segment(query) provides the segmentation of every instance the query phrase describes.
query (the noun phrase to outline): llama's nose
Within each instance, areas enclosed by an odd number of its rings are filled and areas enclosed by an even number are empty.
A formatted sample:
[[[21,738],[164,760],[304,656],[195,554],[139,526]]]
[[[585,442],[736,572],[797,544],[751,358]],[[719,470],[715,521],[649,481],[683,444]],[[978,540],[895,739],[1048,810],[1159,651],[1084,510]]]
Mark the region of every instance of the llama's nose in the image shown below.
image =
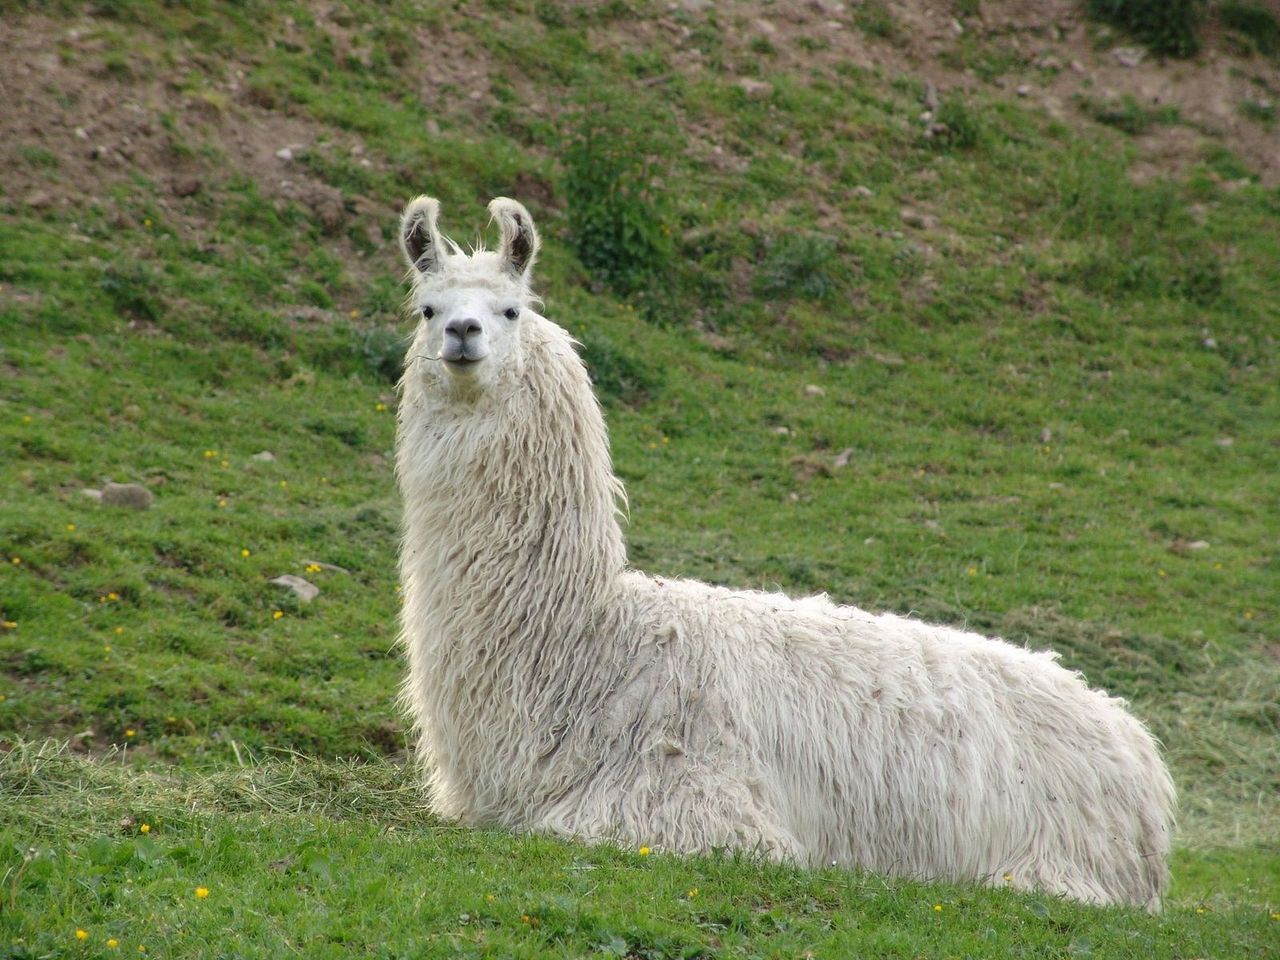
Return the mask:
[[[473,318],[456,318],[449,321],[445,326],[444,330],[447,335],[453,335],[464,341],[470,337],[480,333],[481,329],[480,321]]]

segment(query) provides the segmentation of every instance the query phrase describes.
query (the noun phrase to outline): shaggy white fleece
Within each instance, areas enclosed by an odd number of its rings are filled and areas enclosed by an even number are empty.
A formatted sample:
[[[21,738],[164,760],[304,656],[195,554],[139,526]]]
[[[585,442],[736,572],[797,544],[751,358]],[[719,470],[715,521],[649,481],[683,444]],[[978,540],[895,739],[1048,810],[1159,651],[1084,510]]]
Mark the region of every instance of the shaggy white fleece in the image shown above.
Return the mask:
[[[489,205],[504,234],[501,249],[465,254],[437,233],[437,202],[421,197],[405,209],[401,242],[412,269],[411,307],[423,315],[402,381],[396,465],[404,502],[403,639],[410,667],[404,690],[435,811],[452,820],[681,852],[744,849],[802,864],[837,864],[890,874],[1036,888],[1093,903],[1130,903],[1156,910],[1166,889],[1174,788],[1151,735],[1123,706],[1056,663],[1056,657],[966,632],[832,603],[647,576],[628,569],[617,510],[622,490],[612,470],[603,416],[570,336],[534,310],[528,281],[539,242],[527,210],[506,198]]]

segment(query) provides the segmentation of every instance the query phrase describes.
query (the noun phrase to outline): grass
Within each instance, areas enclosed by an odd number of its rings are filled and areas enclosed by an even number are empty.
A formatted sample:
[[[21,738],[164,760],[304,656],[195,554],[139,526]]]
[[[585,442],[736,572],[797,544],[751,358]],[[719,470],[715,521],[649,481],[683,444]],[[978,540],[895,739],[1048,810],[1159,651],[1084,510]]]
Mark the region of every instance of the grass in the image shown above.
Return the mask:
[[[743,857],[673,858],[637,850],[583,849],[539,838],[449,827],[432,821],[400,768],[383,762],[335,764],[292,758],[270,760],[199,777],[138,776],[117,764],[85,761],[48,747],[27,746],[0,759],[0,781],[20,795],[9,811],[5,841],[58,831],[60,845],[28,849],[16,885],[46,906],[42,917],[6,915],[26,955],[110,955],[108,939],[132,956],[142,947],[148,956],[323,954],[379,956],[603,956],[654,957],[902,954],[919,955],[1135,956],[1250,955],[1274,932],[1274,920],[1259,910],[1213,900],[1155,918],[1123,910],[1099,910],[1004,891],[899,882],[834,870],[810,871],[756,864]],[[1265,863],[1235,863],[1242,884],[1273,884]]]
[[[617,6],[491,4],[465,15],[441,6],[351,3],[331,15],[305,5],[207,4],[198,11],[143,1],[105,5],[84,29],[130,69],[97,78],[124,96],[201,63],[201,106],[188,111],[174,82],[161,129],[172,154],[202,173],[199,192],[170,198],[162,169],[105,178],[73,206],[26,206],[17,187],[0,194],[0,476],[6,491],[0,563],[0,950],[16,956],[133,955],[492,955],[1268,956],[1280,925],[1280,733],[1275,503],[1280,499],[1280,381],[1275,334],[1280,194],[1255,184],[1223,190],[1249,173],[1220,145],[1183,181],[1129,182],[1126,156],[1105,131],[1069,129],[1018,104],[951,94],[952,138],[921,139],[917,82],[841,66],[790,73],[735,45],[713,12],[690,23],[690,40],[725,72],[675,69],[602,40],[631,21]],[[739,857],[683,860],[456,829],[425,816],[406,763],[395,636],[398,507],[390,465],[402,291],[393,234],[399,204],[424,189],[442,197],[444,228],[467,240],[492,194],[528,201],[547,244],[538,271],[549,314],[579,335],[606,405],[618,471],[629,487],[631,560],[652,572],[811,593],[956,624],[1057,650],[1093,682],[1127,698],[1163,741],[1183,798],[1171,907],[1158,918],[1009,894],[764,866]],[[643,159],[673,245],[660,283],[622,298],[577,250],[562,148],[580,123],[572,96],[588,82],[640,112],[678,118],[689,146]],[[211,126],[256,120],[305,124],[312,134],[289,176],[338,190],[344,203],[323,210],[277,190],[278,176],[240,165]],[[494,99],[475,101],[400,42],[361,46],[357,39],[447,36],[490,72]],[[12,170],[52,194],[76,188],[73,156],[44,141],[14,145]],[[113,512],[80,493],[110,480],[144,482],[157,498],[148,512]],[[268,582],[283,572],[308,577],[323,593],[308,605]],[[744,98],[735,71],[772,84],[769,101]],[[75,11],[39,4],[60,37]],[[903,206],[937,218],[936,227],[903,225]],[[405,90],[439,89],[438,110]]]

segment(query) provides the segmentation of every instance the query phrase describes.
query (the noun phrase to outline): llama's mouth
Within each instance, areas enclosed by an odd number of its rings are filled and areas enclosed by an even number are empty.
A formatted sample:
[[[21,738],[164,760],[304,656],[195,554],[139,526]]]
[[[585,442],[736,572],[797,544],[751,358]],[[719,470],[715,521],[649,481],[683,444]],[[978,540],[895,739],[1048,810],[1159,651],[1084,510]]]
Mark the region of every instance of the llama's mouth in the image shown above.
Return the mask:
[[[459,356],[451,358],[446,356],[444,360],[445,367],[452,372],[457,373],[470,373],[478,366],[482,358],[477,357],[475,358],[468,357],[464,354],[460,354]]]

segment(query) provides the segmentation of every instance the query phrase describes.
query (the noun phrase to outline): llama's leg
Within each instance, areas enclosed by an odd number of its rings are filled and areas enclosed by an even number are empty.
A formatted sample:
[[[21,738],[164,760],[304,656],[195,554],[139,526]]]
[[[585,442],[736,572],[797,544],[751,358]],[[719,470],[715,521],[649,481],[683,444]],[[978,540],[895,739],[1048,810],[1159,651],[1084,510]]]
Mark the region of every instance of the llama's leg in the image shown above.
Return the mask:
[[[605,842],[632,849],[643,848],[686,854],[703,854],[725,850],[740,850],[772,860],[802,863],[809,859],[785,825],[762,809],[745,787],[725,783],[713,792],[700,785],[689,785],[660,793],[626,789],[587,792],[563,798],[533,821],[533,829],[570,839],[588,842]]]

